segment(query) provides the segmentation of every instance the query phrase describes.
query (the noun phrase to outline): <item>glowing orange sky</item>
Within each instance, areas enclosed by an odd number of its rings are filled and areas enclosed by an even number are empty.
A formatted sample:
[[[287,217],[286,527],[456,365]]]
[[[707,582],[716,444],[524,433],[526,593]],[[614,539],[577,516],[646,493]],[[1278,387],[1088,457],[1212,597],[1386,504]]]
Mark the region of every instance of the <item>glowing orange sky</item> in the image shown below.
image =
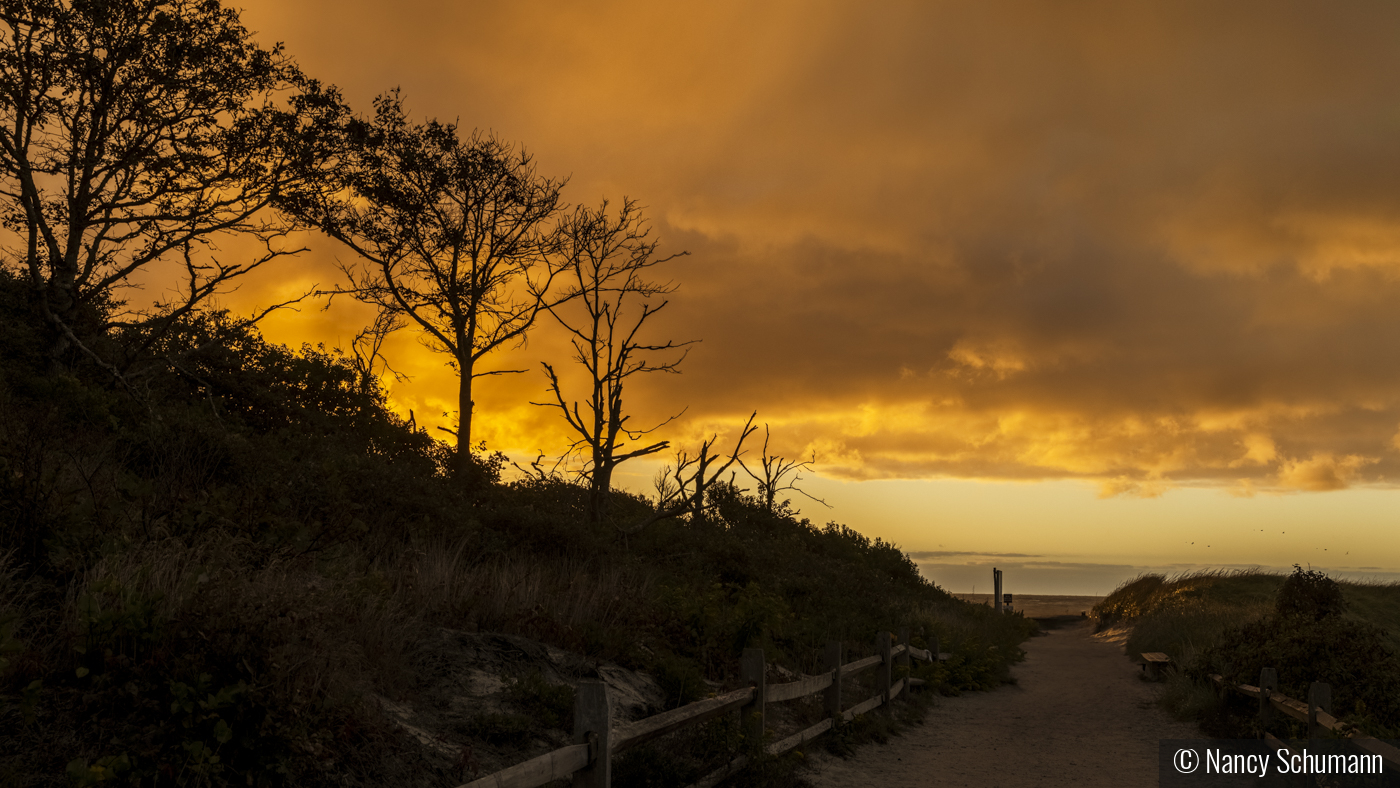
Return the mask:
[[[297,0],[247,3],[243,21],[266,43],[281,41],[309,74],[340,86],[355,106],[396,85],[419,117],[454,118],[527,145],[545,174],[571,175],[570,202],[639,197],[666,251],[689,250],[670,272],[680,286],[657,335],[702,340],[680,374],[637,388],[639,421],[690,408],[666,437],[683,443],[759,412],[784,454],[819,452],[824,480],[943,480],[946,495],[974,500],[985,485],[1036,481],[1048,506],[1067,480],[1095,488],[1082,496],[1085,518],[1108,518],[1094,495],[1153,498],[1181,521],[1198,516],[1190,489],[1264,498],[1294,491],[1385,491],[1400,478],[1400,71],[1400,7],[1392,3],[1004,3],[555,4]],[[488,379],[478,397],[479,434],[496,449],[557,452],[563,443],[557,416],[527,404],[543,394],[542,376]],[[405,334],[391,349],[393,363],[414,378],[392,393],[424,423],[453,408],[452,373]],[[228,303],[250,308],[307,283],[335,281],[336,246],[314,238],[312,253],[246,287]],[[279,316],[267,329],[279,341],[346,341],[367,317],[353,308]],[[923,551],[944,539],[865,503],[831,515]],[[533,366],[566,353],[545,331],[500,365]],[[1382,517],[1357,533],[1384,553],[1380,566],[1400,567],[1400,550]],[[1243,548],[1229,561],[1289,564],[1293,553]],[[1074,553],[1089,554],[1090,531],[1064,527]],[[1150,560],[1211,563],[1193,554],[1164,552]],[[913,481],[890,495],[914,502]],[[1126,543],[1115,556],[1144,554]]]

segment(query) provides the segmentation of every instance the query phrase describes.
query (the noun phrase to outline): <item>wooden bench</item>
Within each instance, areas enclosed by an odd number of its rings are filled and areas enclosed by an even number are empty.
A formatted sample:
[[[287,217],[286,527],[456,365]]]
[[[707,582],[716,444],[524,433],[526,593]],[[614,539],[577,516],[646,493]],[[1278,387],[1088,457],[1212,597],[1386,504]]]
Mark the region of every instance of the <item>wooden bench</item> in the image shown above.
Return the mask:
[[[1141,655],[1140,664],[1148,680],[1155,681],[1160,680],[1165,669],[1171,665],[1172,660],[1167,654],[1160,652],[1146,652]]]

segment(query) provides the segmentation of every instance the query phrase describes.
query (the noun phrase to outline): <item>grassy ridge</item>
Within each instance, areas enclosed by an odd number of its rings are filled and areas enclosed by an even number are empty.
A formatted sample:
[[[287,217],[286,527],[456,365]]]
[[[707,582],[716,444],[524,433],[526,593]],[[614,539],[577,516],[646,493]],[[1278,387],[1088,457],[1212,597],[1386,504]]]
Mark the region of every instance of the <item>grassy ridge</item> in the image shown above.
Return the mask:
[[[1179,664],[1185,664],[1202,649],[1219,641],[1223,633],[1243,623],[1265,616],[1272,610],[1274,597],[1283,580],[1283,575],[1251,572],[1212,571],[1187,574],[1171,578],[1155,574],[1144,575],[1125,583],[1102,600],[1092,611],[1098,630],[1117,625],[1132,626],[1125,645],[1134,658],[1145,652],[1165,652]]]
[[[662,522],[624,540],[612,523],[592,524],[583,517],[583,489],[561,480],[503,480],[503,458],[482,453],[470,475],[450,472],[446,448],[387,409],[384,392],[358,376],[349,360],[324,347],[289,350],[211,316],[155,350],[179,365],[145,367],[139,396],[114,387],[98,369],[53,374],[35,348],[19,282],[0,284],[0,784],[287,785],[460,784],[473,767],[485,772],[521,758],[528,742],[566,724],[568,700],[526,675],[513,678],[515,710],[489,718],[452,710],[435,692],[443,677],[468,668],[434,650],[444,630],[510,633],[656,675],[672,706],[736,680],[741,649],[761,644],[772,662],[792,671],[816,671],[826,640],[845,639],[853,657],[868,652],[874,632],[912,626],[920,644],[935,634],[956,659],[924,675],[947,693],[1003,682],[1033,624],[956,600],[924,579],[900,549],[836,523],[816,525],[731,487],[717,489],[713,516]],[[434,734],[463,753],[456,764],[424,748],[381,709],[374,697],[442,709],[448,728]],[[718,733],[689,750],[637,761],[621,785],[655,784],[684,760],[693,773],[736,742]],[[641,518],[652,504],[619,492],[610,508],[622,522]]]
[[[1169,679],[1162,701],[1182,716],[1198,718],[1209,731],[1223,736],[1258,734],[1251,709],[1221,703],[1206,677],[1217,673],[1236,683],[1256,683],[1261,667],[1274,667],[1279,673],[1281,691],[1295,698],[1306,698],[1308,683],[1324,680],[1332,685],[1336,716],[1376,736],[1393,736],[1400,731],[1400,609],[1400,585],[1336,582],[1317,572],[1296,569],[1292,575],[1256,572],[1198,572],[1170,578],[1149,574],[1127,582],[1103,600],[1094,610],[1099,629],[1127,626],[1126,650],[1134,657],[1151,650],[1168,653],[1181,669]],[[1284,720],[1276,734],[1296,734]]]

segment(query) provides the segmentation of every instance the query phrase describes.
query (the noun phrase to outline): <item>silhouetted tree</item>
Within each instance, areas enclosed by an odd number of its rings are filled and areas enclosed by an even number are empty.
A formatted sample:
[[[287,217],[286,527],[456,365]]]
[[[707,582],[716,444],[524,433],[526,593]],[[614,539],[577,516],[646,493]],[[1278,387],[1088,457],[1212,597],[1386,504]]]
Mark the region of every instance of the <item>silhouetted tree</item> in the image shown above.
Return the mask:
[[[50,333],[48,351],[55,364],[75,348],[118,375],[112,358],[93,349],[93,339],[123,327],[128,341],[148,347],[230,281],[275,258],[302,250],[280,247],[288,228],[265,210],[294,173],[312,169],[292,167],[304,135],[304,93],[279,103],[279,96],[304,81],[280,47],[258,48],[234,11],[209,0],[0,0],[0,191],[5,265],[22,269],[31,287],[35,309]],[[155,267],[167,276],[177,270],[167,294],[146,305],[126,303],[139,275]],[[236,261],[218,253],[218,238],[236,234],[259,241],[262,249]]]
[[[613,473],[622,462],[668,449],[669,441],[637,445],[646,436],[676,417],[647,428],[628,428],[629,415],[624,410],[625,385],[632,376],[655,372],[676,373],[690,342],[647,341],[639,336],[647,320],[665,307],[668,302],[655,300],[674,291],[675,285],[646,279],[647,270],[683,254],[656,257],[656,246],[636,201],[624,199],[615,216],[610,216],[606,200],[595,210],[580,206],[561,226],[560,251],[566,263],[564,276],[567,283],[550,313],[569,334],[573,360],[587,373],[585,400],[569,400],[554,365],[542,363],[555,402],[535,404],[558,408],[576,437],[568,452],[582,454],[586,462],[582,474],[588,487],[587,516],[594,521],[603,520]]]
[[[341,266],[350,283],[339,291],[410,321],[423,332],[426,347],[448,355],[459,376],[458,470],[469,471],[474,381],[480,377],[525,371],[481,368],[483,357],[504,347],[521,344],[545,304],[543,298],[556,269],[551,260],[557,245],[552,227],[559,214],[562,181],[541,177],[527,153],[479,130],[462,139],[455,124],[409,122],[397,90],[377,97],[373,119],[346,118],[343,125],[344,163],[333,187],[302,196],[286,207],[352,249],[359,258]]]
[[[675,466],[665,466],[653,481],[658,494],[654,511],[642,520],[620,529],[627,534],[636,533],[652,523],[688,514],[694,521],[703,518],[711,507],[706,494],[709,489],[741,456],[743,443],[756,429],[752,424],[756,411],[746,422],[732,450],[727,456],[712,452],[719,436],[715,435],[702,443],[699,450],[693,455],[681,448],[677,453]]]
[[[776,512],[778,507],[777,496],[782,492],[793,491],[801,494],[814,501],[830,508],[824,500],[815,497],[796,486],[802,479],[800,472],[809,469],[818,460],[814,451],[810,460],[805,461],[789,460],[781,456],[768,454],[771,435],[768,425],[765,424],[765,438],[760,457],[760,461],[763,473],[761,477],[740,460],[741,467],[758,483],[758,497],[769,512]]]

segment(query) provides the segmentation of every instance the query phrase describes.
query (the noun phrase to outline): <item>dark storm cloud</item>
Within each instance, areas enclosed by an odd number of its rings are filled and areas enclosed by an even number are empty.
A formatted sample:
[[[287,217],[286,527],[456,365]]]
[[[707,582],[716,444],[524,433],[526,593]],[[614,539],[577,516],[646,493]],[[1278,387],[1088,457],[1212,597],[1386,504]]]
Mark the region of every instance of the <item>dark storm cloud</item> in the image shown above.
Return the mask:
[[[360,100],[401,84],[417,110],[496,129],[531,146],[547,170],[572,173],[571,198],[642,197],[666,246],[692,252],[672,268],[682,287],[657,328],[676,338],[703,338],[681,376],[654,381],[643,409],[660,416],[689,403],[679,436],[698,437],[760,410],[786,453],[820,451],[825,471],[851,477],[1095,478],[1107,493],[1156,494],[1177,484],[1219,484],[1238,489],[1326,489],[1396,480],[1400,333],[1400,145],[1400,5],[1378,2],[1326,7],[1300,3],[956,3],[660,6],[637,2],[578,9],[545,4],[417,3],[253,5],[246,19],[268,37],[285,39],[304,67]],[[501,381],[483,411],[503,414],[491,434],[507,445],[534,446],[548,426],[514,407],[539,381]],[[547,333],[528,352],[547,353]]]

